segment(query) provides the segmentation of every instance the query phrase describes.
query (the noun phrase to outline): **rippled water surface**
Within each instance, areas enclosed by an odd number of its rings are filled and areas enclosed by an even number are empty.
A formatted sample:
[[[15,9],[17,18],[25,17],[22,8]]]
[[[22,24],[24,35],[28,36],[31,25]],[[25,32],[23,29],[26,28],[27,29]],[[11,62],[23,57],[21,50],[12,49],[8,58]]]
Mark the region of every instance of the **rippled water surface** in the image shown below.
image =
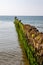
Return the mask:
[[[17,34],[15,28],[15,24],[14,26],[13,22],[0,22],[0,65],[29,65],[29,64],[25,55],[20,47],[18,40]]]

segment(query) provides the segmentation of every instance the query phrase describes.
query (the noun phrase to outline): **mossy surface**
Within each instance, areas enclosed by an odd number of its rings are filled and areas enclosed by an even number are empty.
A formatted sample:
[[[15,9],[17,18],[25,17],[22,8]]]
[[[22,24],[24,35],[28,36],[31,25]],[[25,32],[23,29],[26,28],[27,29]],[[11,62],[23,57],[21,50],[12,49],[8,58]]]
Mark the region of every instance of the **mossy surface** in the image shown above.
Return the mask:
[[[28,59],[30,63],[30,65],[38,65],[36,58],[34,55],[35,52],[33,47],[30,45],[29,46],[26,38],[26,37],[24,33],[23,24],[17,19],[16,18],[14,22],[15,24],[16,30],[18,34],[18,37],[23,46],[26,53]]]

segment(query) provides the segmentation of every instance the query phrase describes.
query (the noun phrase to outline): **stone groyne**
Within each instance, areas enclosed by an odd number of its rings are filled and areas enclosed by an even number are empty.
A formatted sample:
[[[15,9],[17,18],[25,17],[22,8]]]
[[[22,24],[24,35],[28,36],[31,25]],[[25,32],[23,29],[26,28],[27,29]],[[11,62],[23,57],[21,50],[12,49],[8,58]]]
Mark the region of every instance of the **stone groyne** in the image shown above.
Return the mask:
[[[26,53],[28,59],[30,63],[30,65],[43,65],[43,33],[41,31],[40,33],[38,29],[37,31],[37,27],[36,29],[35,27],[28,24],[25,24],[21,23],[21,20],[18,20],[15,16],[15,21],[14,21],[17,33],[18,33],[18,36],[19,40],[23,46]]]

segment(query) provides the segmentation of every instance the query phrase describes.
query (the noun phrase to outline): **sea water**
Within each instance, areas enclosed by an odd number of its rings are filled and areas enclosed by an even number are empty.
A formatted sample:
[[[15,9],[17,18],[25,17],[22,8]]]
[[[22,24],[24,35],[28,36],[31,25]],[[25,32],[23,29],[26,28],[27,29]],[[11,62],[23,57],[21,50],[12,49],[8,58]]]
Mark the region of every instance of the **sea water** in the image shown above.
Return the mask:
[[[15,27],[14,23],[12,23],[14,22],[10,20],[9,22],[9,20],[5,20],[4,22],[4,20],[0,20],[0,65],[27,65],[25,64],[29,65],[29,63],[24,52],[22,50],[19,44],[17,33]]]
[[[28,62],[25,54],[24,54],[19,44],[17,33],[15,27],[14,22],[13,24],[14,20],[14,17],[16,16],[0,16],[0,65],[29,65],[29,62],[28,64],[29,61]],[[21,22],[25,24],[29,24],[34,26],[39,29],[39,31],[43,32],[43,16],[17,16],[17,18],[21,20]]]

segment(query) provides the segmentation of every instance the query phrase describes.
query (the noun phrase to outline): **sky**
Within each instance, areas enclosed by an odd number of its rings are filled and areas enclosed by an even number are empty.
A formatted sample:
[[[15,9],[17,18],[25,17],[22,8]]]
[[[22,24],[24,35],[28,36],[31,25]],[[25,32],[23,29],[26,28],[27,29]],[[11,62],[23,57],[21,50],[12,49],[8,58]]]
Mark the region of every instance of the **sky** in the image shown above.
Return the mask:
[[[25,15],[30,16],[43,16],[43,0],[0,0],[0,15],[22,15],[20,16],[24,15],[25,17]]]

